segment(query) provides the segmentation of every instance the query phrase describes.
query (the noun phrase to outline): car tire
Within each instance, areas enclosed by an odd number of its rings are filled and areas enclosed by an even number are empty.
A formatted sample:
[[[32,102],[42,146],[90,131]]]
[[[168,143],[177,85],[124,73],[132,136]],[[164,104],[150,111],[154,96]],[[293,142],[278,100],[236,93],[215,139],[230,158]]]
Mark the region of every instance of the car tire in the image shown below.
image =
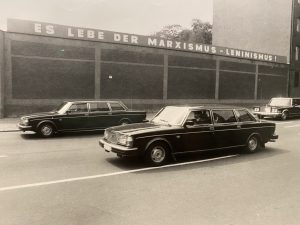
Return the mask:
[[[288,117],[288,112],[287,111],[283,111],[281,114],[281,118],[280,116],[281,120],[286,120]]]
[[[42,123],[38,128],[37,132],[39,135],[40,136],[44,138],[52,137],[54,135],[55,129],[53,125],[49,123]]]
[[[130,121],[126,119],[124,119],[120,121],[120,125],[125,125],[130,124]]]
[[[144,156],[144,159],[148,165],[153,166],[161,166],[165,164],[169,161],[170,151],[169,147],[165,143],[161,142],[157,142],[153,143],[148,147]]]
[[[257,135],[253,135],[249,137],[247,141],[245,149],[246,153],[254,153],[258,151],[259,151],[261,146],[259,137]]]

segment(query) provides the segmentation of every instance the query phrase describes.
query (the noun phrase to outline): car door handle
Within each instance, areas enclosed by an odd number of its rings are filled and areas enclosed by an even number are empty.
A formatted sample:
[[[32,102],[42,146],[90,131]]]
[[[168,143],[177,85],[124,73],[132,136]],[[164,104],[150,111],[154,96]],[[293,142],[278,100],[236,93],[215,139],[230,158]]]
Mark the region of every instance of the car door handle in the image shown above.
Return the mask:
[[[242,125],[237,125],[237,129],[238,127],[240,130],[241,126]]]
[[[214,131],[214,127],[209,127],[210,132],[211,131]]]

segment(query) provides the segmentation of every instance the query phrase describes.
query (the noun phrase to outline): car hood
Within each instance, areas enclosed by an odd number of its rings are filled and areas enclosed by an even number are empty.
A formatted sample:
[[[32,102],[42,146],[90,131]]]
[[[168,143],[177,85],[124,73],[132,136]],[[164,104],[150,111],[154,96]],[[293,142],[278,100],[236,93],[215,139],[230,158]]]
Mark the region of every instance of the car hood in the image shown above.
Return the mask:
[[[24,118],[31,119],[42,118],[47,117],[51,117],[55,115],[58,115],[58,113],[54,111],[49,111],[51,112],[42,112],[30,114],[29,114],[21,117]]]
[[[173,126],[167,125],[157,124],[150,122],[146,123],[140,123],[124,125],[112,127],[107,129],[107,131],[112,132],[120,132],[124,134],[133,135],[143,134],[148,133],[160,131],[165,130],[170,130],[176,128]]]

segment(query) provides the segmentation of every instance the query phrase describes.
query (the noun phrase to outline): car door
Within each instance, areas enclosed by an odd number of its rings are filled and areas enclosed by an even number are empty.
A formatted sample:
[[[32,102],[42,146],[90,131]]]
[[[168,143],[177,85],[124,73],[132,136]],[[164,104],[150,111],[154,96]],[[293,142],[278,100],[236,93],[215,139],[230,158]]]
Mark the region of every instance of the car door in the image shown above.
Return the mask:
[[[257,128],[257,122],[255,118],[245,109],[237,109],[239,110],[235,110],[239,125],[241,126],[239,127],[238,128],[237,137],[236,141],[238,142],[238,145],[245,145],[250,135],[254,133],[260,133],[260,129]]]
[[[89,118],[88,127],[91,129],[104,129],[110,126],[112,126],[111,111],[107,103],[108,102],[90,102],[89,105]]]
[[[202,109],[200,110],[194,110],[190,112],[186,120],[183,131],[182,137],[182,145],[183,143],[182,151],[187,152],[193,152],[197,151],[214,149],[215,147],[214,134],[214,128],[212,122],[210,110]],[[193,122],[189,124],[188,123],[188,122]]]
[[[240,130],[240,126],[237,121],[236,117],[232,109],[216,109],[216,110],[212,110],[214,127],[214,131],[216,144],[216,148],[224,148],[233,147],[239,145],[238,134]]]
[[[300,116],[300,99],[294,98],[292,100],[292,108],[289,110],[290,116],[294,117],[295,116]]]
[[[87,103],[73,103],[69,108],[64,116],[59,119],[60,121],[60,126],[62,130],[68,130],[72,131],[79,130],[83,130],[87,128],[88,126],[88,120],[89,114],[88,110]]]
[[[121,120],[125,118],[126,118],[126,110],[120,103],[116,102],[109,102],[109,104],[111,112],[111,117],[110,115],[109,119],[111,123],[111,126],[121,125],[122,121]]]

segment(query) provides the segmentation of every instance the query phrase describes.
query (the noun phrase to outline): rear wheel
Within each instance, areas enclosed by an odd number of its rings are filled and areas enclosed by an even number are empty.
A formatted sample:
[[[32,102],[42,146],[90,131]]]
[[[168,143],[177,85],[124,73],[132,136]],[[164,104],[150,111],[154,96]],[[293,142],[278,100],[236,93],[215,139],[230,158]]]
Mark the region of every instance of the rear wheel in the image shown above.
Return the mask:
[[[260,141],[257,135],[252,135],[247,141],[245,151],[248,153],[252,153],[257,152],[260,148]]]
[[[54,135],[54,126],[52,124],[48,123],[44,123],[42,124],[38,127],[38,128],[37,132],[40,136],[45,138],[50,137]]]
[[[288,117],[288,112],[287,111],[283,111],[281,115],[281,120],[286,120]]]
[[[165,143],[161,142],[155,142],[149,146],[145,154],[145,160],[149,165],[154,166],[159,166],[163,165],[167,163],[169,159],[170,152],[169,148]]]
[[[130,124],[130,121],[126,119],[122,119],[124,120],[121,120],[120,125],[125,125]]]

